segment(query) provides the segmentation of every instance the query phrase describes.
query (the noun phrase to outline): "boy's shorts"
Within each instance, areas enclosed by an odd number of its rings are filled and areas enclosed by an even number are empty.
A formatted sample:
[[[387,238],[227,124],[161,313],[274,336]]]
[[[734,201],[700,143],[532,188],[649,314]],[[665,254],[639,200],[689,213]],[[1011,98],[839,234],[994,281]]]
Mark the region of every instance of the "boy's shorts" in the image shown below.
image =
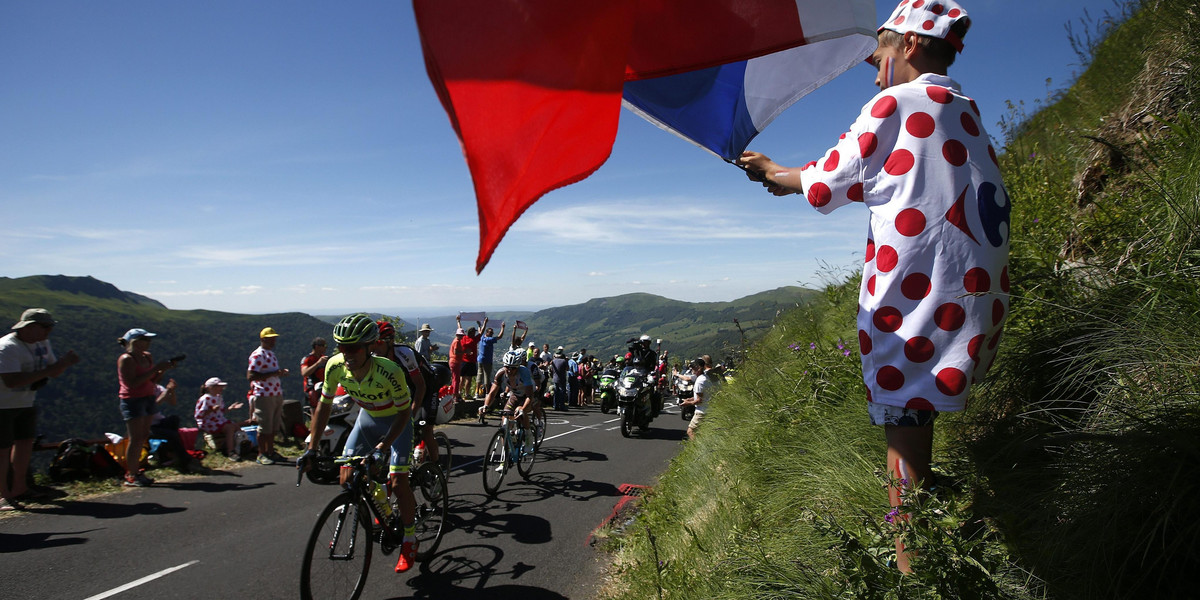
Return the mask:
[[[36,436],[36,407],[23,407],[22,408],[0,409],[0,448],[11,448],[16,441],[33,440]]]
[[[871,424],[876,425],[884,425],[904,427],[920,427],[932,425],[938,414],[937,410],[928,410],[912,409],[870,402],[868,408]]]

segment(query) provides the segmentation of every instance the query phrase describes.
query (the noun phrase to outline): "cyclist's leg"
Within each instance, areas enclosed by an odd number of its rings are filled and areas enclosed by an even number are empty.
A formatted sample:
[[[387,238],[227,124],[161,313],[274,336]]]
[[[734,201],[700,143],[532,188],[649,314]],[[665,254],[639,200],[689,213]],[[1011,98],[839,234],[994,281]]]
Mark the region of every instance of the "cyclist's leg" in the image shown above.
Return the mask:
[[[396,495],[402,522],[407,528],[412,526],[415,516],[415,500],[408,482],[409,464],[412,453],[413,443],[413,426],[411,419],[402,432],[391,445],[391,455],[389,463],[389,480],[391,493]]]
[[[346,440],[341,457],[363,456],[368,450],[366,447],[367,441],[371,439],[377,439],[376,434],[378,427],[377,423],[365,410],[360,412]],[[353,469],[348,465],[342,465],[339,477],[339,483],[344,485]]]
[[[516,410],[522,407],[524,403],[524,398],[519,397],[513,392],[508,392],[507,399],[504,408],[506,410]],[[523,412],[519,420],[521,427],[527,430],[529,429],[529,415],[524,413]]]

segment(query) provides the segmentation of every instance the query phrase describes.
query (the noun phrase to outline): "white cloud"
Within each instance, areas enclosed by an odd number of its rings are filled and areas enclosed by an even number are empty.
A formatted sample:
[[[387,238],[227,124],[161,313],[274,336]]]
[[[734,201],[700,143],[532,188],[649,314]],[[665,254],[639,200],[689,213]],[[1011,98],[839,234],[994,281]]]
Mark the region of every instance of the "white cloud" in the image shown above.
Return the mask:
[[[819,222],[782,218],[777,214],[740,209],[734,212],[721,204],[726,201],[717,201],[711,205],[695,199],[674,198],[662,199],[655,198],[642,201],[606,202],[528,212],[515,224],[509,235],[539,236],[546,239],[547,243],[596,244],[705,244],[721,240],[735,240],[750,241],[823,237],[828,234],[828,227],[823,227]]]

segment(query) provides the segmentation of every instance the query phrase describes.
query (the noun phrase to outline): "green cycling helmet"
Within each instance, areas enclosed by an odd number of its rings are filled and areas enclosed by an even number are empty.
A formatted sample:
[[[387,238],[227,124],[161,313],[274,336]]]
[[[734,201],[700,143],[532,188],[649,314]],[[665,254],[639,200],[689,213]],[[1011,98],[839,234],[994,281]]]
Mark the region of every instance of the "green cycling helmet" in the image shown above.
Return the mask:
[[[366,314],[360,313],[345,317],[336,324],[333,330],[333,339],[339,344],[349,344],[370,343],[376,341],[379,335],[378,325]]]

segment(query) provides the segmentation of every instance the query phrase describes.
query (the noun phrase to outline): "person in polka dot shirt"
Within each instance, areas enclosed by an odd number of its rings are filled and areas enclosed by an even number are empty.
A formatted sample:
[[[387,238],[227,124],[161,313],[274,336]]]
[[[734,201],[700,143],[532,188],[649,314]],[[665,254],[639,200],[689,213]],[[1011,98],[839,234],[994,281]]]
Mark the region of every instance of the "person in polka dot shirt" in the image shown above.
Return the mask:
[[[258,442],[259,454],[257,463],[268,465],[284,460],[274,449],[274,435],[281,421],[283,399],[282,384],[279,378],[289,374],[289,369],[281,368],[274,350],[279,335],[271,326],[260,331],[260,345],[248,358],[247,379],[250,383],[250,389],[254,418],[258,424]]]
[[[963,94],[958,83],[946,75],[971,21],[961,6],[950,0],[904,0],[879,29],[878,46],[869,60],[879,69],[875,83],[882,91],[866,104],[848,132],[819,160],[796,169],[782,167],[760,153],[745,152],[738,163],[775,195],[801,193],[822,214],[853,203],[864,203],[870,216],[857,319],[861,358],[871,421],[886,428],[889,473],[899,481],[929,485],[934,419],[939,411],[963,411],[972,384],[982,379],[993,362],[1008,309],[1009,279],[1008,271],[1010,203],[990,140],[975,102]],[[907,572],[908,558],[898,545],[898,566]],[[899,488],[889,491],[893,506],[899,505]]]

